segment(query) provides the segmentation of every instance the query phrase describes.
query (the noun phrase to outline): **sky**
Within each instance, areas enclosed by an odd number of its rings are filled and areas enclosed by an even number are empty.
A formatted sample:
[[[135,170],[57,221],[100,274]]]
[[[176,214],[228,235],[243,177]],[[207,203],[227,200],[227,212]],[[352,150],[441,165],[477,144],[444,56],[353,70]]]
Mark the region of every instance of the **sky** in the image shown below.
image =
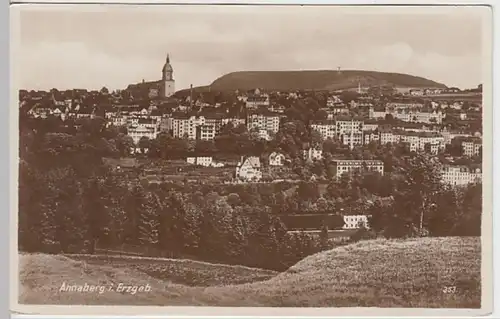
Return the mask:
[[[50,5],[50,7],[19,7],[18,29],[13,35],[17,44],[13,61],[20,87],[29,90],[69,89],[74,88],[99,89],[105,86],[109,89],[123,89],[130,83],[159,80],[167,53],[169,53],[177,89],[209,84],[218,77],[236,71],[287,70],[334,70],[338,68],[405,73],[423,77],[462,89],[476,87],[482,80],[482,64],[484,60],[482,28],[490,12],[484,8],[436,7],[424,9],[415,8],[304,6],[88,6],[83,7]]]

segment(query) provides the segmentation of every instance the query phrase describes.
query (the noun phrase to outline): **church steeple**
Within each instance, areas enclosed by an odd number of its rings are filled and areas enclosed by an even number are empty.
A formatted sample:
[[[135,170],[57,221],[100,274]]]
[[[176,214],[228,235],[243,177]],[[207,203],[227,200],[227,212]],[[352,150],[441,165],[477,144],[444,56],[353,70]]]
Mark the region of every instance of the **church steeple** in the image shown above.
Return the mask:
[[[170,57],[168,53],[167,52],[166,61],[162,70],[162,85],[161,89],[162,93],[161,95],[164,97],[170,97],[175,91],[175,81],[173,77],[173,69],[170,63]]]

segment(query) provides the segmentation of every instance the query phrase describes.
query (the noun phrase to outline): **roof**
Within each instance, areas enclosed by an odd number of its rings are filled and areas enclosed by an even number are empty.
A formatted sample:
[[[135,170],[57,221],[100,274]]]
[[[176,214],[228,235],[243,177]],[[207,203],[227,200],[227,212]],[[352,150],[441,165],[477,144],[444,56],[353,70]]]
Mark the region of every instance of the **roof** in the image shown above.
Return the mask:
[[[336,163],[340,162],[343,163],[353,163],[365,164],[370,165],[368,164],[377,165],[382,165],[384,164],[383,161],[379,160],[348,160],[336,159],[332,161]]]
[[[279,113],[270,111],[266,109],[262,110],[259,110],[251,112],[248,112],[248,116],[259,115],[271,117],[278,117],[282,114]]]
[[[278,152],[272,152],[269,157],[270,159],[274,159],[279,156],[282,157],[284,157],[284,155]]]
[[[334,119],[337,121],[364,121],[364,119],[363,117],[355,116],[354,117],[350,116],[338,116]]]
[[[337,123],[333,120],[317,120],[310,124],[313,125],[334,125]]]
[[[242,166],[244,165],[253,167],[254,168],[260,168],[260,158],[255,156],[250,156],[243,160]]]
[[[173,69],[170,63],[170,59],[168,54],[167,53],[166,61],[163,67],[162,72],[172,72],[173,70]]]

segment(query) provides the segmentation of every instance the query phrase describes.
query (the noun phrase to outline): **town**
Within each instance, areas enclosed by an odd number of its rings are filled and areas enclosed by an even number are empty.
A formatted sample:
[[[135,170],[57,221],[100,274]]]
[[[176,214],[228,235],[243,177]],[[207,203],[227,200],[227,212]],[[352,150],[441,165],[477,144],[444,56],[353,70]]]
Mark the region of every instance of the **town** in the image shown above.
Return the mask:
[[[168,55],[161,71],[161,80],[149,82],[143,80],[122,90],[109,91],[105,86],[99,92],[79,89],[40,91],[20,90],[21,146],[24,133],[43,130],[52,138],[43,142],[50,149],[47,162],[58,161],[57,155],[73,147],[63,135],[73,135],[85,129],[106,137],[106,143],[98,146],[102,161],[118,179],[138,182],[147,187],[183,184],[191,193],[202,192],[201,197],[210,195],[210,191],[221,189],[228,204],[234,208],[241,204],[270,206],[288,234],[320,234],[329,231],[328,239],[347,239],[361,230],[376,227],[377,221],[371,221],[373,207],[387,207],[387,203],[395,200],[402,168],[423,157],[424,164],[435,160],[437,171],[431,173],[446,190],[468,189],[482,182],[482,85],[469,89],[429,87],[397,87],[385,85],[366,86],[362,77],[352,88],[330,91],[299,90],[281,91],[256,87],[227,91],[213,90],[209,87],[176,90],[172,63]],[[432,230],[432,220],[424,220],[423,213],[417,213],[417,227],[421,231],[424,226]],[[467,218],[452,229],[463,229],[471,221]],[[248,187],[260,193],[260,199],[253,199]],[[152,244],[159,239],[147,239]]]

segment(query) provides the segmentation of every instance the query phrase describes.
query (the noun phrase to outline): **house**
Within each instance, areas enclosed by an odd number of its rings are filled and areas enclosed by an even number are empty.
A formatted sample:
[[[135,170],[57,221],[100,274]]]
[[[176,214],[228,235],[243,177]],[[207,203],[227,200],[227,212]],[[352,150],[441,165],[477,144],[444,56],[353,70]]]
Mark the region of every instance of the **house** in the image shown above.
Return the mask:
[[[200,157],[187,157],[186,161],[190,164],[202,166],[207,167],[213,166],[213,158],[210,156],[202,156]]]
[[[247,126],[249,130],[256,128],[276,133],[279,131],[280,123],[280,118],[279,114],[271,112],[250,112],[247,116]]]
[[[384,163],[379,160],[335,160],[335,177],[340,178],[344,173],[350,174],[357,171],[373,171],[377,172],[383,176],[384,170]]]
[[[409,146],[411,151],[415,152],[420,151],[427,151],[433,154],[438,154],[439,151],[444,149],[445,147],[444,137],[440,134],[436,132],[424,132],[404,131],[399,133],[400,138],[400,142],[407,143]]]
[[[272,166],[282,166],[284,165],[285,157],[283,154],[276,152],[272,152],[269,157],[269,165]]]
[[[310,149],[303,150],[303,158],[306,160],[320,160],[323,158],[323,154],[321,149],[312,148],[308,148]]]
[[[332,120],[319,120],[321,121],[316,121],[310,124],[311,129],[312,129],[318,132],[324,140],[325,139],[332,138],[336,136],[336,122]]]
[[[442,176],[442,181],[447,184],[455,186],[460,186],[467,185],[473,183],[481,182],[482,178],[482,171],[479,165],[474,166],[456,165],[444,165],[441,172]]]
[[[243,181],[261,181],[262,177],[261,165],[259,157],[254,156],[246,157],[242,156],[240,161],[238,163],[236,169],[236,179]]]
[[[365,131],[364,130],[363,141],[365,145],[369,144],[372,142],[379,142],[380,140],[380,135],[377,130],[375,130],[367,131],[369,130]]]
[[[159,132],[156,128],[151,128],[142,126],[139,126],[135,127],[129,127],[127,133],[127,135],[131,137],[136,145],[138,144],[141,139],[141,138],[145,137],[151,140],[156,138]]]
[[[343,215],[344,222],[344,226],[341,228],[346,229],[357,229],[361,227],[369,228],[368,220],[368,216],[364,215],[345,215],[344,217]]]
[[[387,114],[385,109],[384,108],[380,109],[381,108],[370,107],[369,110],[369,118],[372,119],[385,119],[385,118]]]
[[[352,132],[349,134],[345,134],[341,135],[341,141],[343,145],[348,145],[352,148],[355,145],[363,145],[363,133],[361,132]]]
[[[183,114],[177,114],[172,117],[172,131],[174,137],[182,138],[186,137],[190,139],[213,140],[214,138],[219,132],[222,125],[222,117],[217,114],[207,114],[203,116],[199,116]]]
[[[336,134],[339,136],[345,134],[349,134],[352,132],[357,133],[361,133],[363,129],[363,125],[364,123],[362,118],[346,117],[337,117],[335,121],[336,125]]]
[[[478,156],[481,153],[482,149],[482,140],[479,138],[474,137],[468,139],[464,141],[462,141],[462,144],[463,154],[470,157],[474,156]]]
[[[236,127],[240,125],[244,125],[246,121],[244,118],[222,118],[222,125],[227,125],[228,123],[232,123],[233,127]]]

